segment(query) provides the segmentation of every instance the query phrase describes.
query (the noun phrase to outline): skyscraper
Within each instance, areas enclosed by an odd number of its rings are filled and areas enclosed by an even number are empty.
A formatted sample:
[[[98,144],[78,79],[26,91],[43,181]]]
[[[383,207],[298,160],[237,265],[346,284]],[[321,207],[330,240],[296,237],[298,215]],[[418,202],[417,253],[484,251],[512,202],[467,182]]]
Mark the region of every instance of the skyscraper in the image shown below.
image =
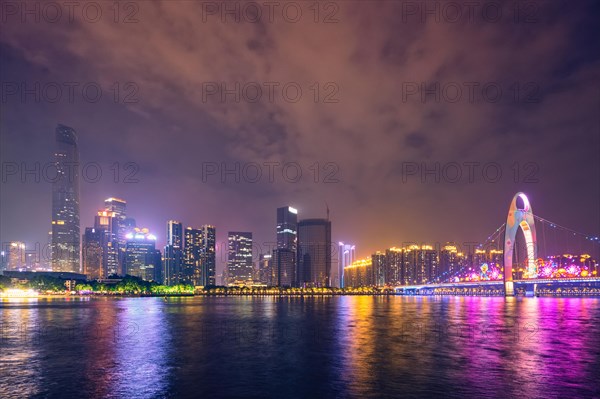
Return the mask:
[[[331,265],[331,221],[324,219],[307,219],[298,222],[298,253],[297,257],[298,261],[297,276],[299,286],[324,287],[330,287]]]
[[[367,259],[355,260],[352,264],[345,267],[345,283],[344,283],[346,287],[363,287],[372,286],[376,285],[374,279],[375,274],[373,270],[372,258],[365,258]]]
[[[245,285],[251,282],[254,278],[253,274],[254,274],[252,250],[252,232],[228,232],[228,248],[227,267],[229,284],[236,285]]]
[[[82,251],[83,272],[89,280],[96,279],[106,278],[103,257],[104,253],[103,253],[105,234],[105,230],[93,228],[87,227],[83,236]]]
[[[277,248],[289,249],[296,253],[297,247],[297,230],[298,226],[297,215],[297,210],[289,205],[285,207],[281,207],[277,209]]]
[[[297,284],[297,231],[298,227],[297,216],[298,211],[294,208],[290,206],[277,208],[276,234],[277,236],[277,246],[273,253],[274,266],[276,269],[273,274],[277,276],[276,281],[277,286],[293,286]]]
[[[25,268],[26,264],[26,254],[25,243],[21,242],[10,242],[7,247],[8,251],[7,262],[7,270],[20,270]]]
[[[57,170],[57,177],[52,184],[52,267],[53,271],[80,272],[80,229],[79,198],[79,153],[77,143],[77,136],[75,130],[69,127],[59,124],[56,129],[55,134],[57,145],[57,149],[54,156],[54,160]]]
[[[8,265],[8,251],[6,250],[4,250],[4,246],[0,252],[0,273],[7,269]]]
[[[338,242],[338,251],[337,268],[332,269],[331,283],[333,287],[340,288],[344,288],[344,268],[348,266],[352,265],[355,260],[355,246],[350,244],[345,244],[342,242]]]
[[[105,210],[108,211],[113,212],[119,224],[118,229],[118,239],[124,242],[126,239],[126,233],[127,235],[126,227],[124,222],[126,218],[126,204],[127,204],[125,200],[113,197],[110,197],[104,201]]]
[[[157,251],[155,247],[156,237],[149,233],[148,229],[141,229],[137,228],[132,232],[126,234],[125,265],[125,274],[138,277],[147,281],[160,281],[160,251]]]
[[[195,286],[199,286],[216,285],[216,230],[214,226],[204,225],[200,229],[186,228],[184,232],[184,264],[186,281]]]
[[[371,260],[373,269],[373,273],[374,277],[373,280],[375,286],[381,287],[386,285],[385,277],[386,261],[386,257],[384,253],[378,251],[371,255]]]
[[[276,277],[274,271],[272,255],[270,254],[260,254],[258,262],[258,279],[260,283],[264,284],[269,286],[276,285]]]
[[[120,266],[122,263],[120,250],[125,250],[125,242],[121,244],[118,238],[120,225],[115,212],[107,210],[99,210],[95,216],[94,229],[103,235],[101,242],[103,255],[102,256],[102,270],[101,274],[105,277],[116,274],[122,274],[122,269]]]
[[[184,279],[183,278],[183,230],[182,223],[174,220],[169,220],[167,223],[167,243],[164,249],[163,276],[164,285],[173,285],[181,283]]]
[[[184,232],[184,266],[185,270],[184,274],[186,283],[196,286],[202,285],[201,265],[202,259],[204,241],[203,230],[187,227]]]
[[[406,268],[404,264],[404,250],[400,248],[393,247],[386,250],[386,257],[384,273],[385,281],[386,285],[396,286],[402,284],[403,280],[406,275]]]
[[[112,244],[115,253],[118,266],[115,270],[115,273],[120,274],[123,270],[124,255],[126,243],[126,234],[134,229],[136,226],[134,220],[133,225],[127,222],[126,207],[127,204],[125,200],[119,198],[111,197],[104,200],[104,210],[108,212],[112,212],[114,220],[112,221],[115,238]]]
[[[202,228],[204,232],[204,255],[202,261],[203,280],[202,281],[204,286],[211,285],[216,285],[216,230],[214,226],[210,225],[204,225]]]
[[[438,253],[432,246],[428,245],[422,245],[420,249],[419,256],[419,262],[421,265],[419,269],[421,270],[421,283],[427,283],[435,281],[439,274],[439,268]]]
[[[402,266],[400,272],[400,278],[399,283],[392,283],[394,284],[411,285],[419,283],[418,263],[419,263],[418,255],[419,245],[411,245],[402,249],[400,254],[402,261]]]
[[[460,266],[459,261],[458,251],[456,245],[448,244],[441,248],[439,258],[440,266],[439,273],[439,277],[442,282],[446,281],[452,277],[458,271]]]
[[[438,260],[438,256],[437,252],[432,246],[426,245],[419,246],[417,245],[410,245],[402,249],[402,265],[399,284],[406,285],[419,284],[423,284],[436,279],[439,273]]]
[[[275,285],[281,287],[290,287],[296,285],[296,255],[292,250],[283,248],[273,250],[273,263],[275,270]]]

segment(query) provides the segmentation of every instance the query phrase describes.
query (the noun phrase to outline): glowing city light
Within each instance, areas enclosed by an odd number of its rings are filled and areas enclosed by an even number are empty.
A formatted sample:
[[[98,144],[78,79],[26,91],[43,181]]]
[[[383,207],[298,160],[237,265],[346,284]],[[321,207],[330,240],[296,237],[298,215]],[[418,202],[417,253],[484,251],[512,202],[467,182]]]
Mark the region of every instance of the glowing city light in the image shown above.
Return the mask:
[[[30,289],[21,289],[12,288],[1,291],[0,292],[0,297],[13,298],[31,298],[38,297],[39,293],[37,291]]]

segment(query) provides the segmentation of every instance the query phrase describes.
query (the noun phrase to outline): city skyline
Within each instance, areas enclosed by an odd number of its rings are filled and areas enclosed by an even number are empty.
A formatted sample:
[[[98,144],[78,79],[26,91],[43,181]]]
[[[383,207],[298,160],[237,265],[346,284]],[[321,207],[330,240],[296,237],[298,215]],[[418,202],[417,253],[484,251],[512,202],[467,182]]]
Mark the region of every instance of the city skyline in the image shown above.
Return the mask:
[[[338,242],[336,251],[331,240],[331,222],[327,219],[306,218],[298,220],[298,210],[290,206],[277,208],[275,229],[276,241],[265,243],[267,248],[255,247],[252,238],[252,232],[229,232],[225,256],[226,267],[220,272],[216,266],[224,247],[216,242],[215,226],[204,225],[197,229],[185,226],[180,221],[170,220],[166,223],[167,244],[162,253],[156,246],[156,236],[144,228],[138,228],[134,219],[127,216],[127,200],[111,197],[104,200],[105,208],[96,212],[94,227],[86,227],[82,239],[81,254],[82,268],[71,272],[86,274],[89,280],[105,279],[112,275],[128,275],[168,285],[191,284],[196,286],[231,285],[251,285],[301,287],[356,287],[361,285],[384,287],[433,283],[456,278],[464,279],[464,271],[468,269],[476,274],[465,278],[479,278],[479,267],[485,265],[486,269],[481,276],[488,278],[488,261],[490,266],[489,275],[495,279],[502,278],[504,260],[498,233],[504,233],[503,223],[485,242],[469,243],[463,248],[457,243],[433,244],[405,242],[401,248],[391,247],[355,261],[355,246]],[[571,276],[581,272],[597,274],[598,237],[582,234],[533,215],[528,197],[523,193],[517,193],[514,197],[508,219],[515,208],[519,212],[523,209],[535,234],[534,219],[538,219],[538,228],[544,240],[544,257],[550,259],[562,255],[551,255],[546,244],[546,227],[566,232],[567,252],[575,248],[568,246],[569,235],[579,236],[579,251],[582,267],[572,263],[568,272]],[[45,270],[39,259],[30,259],[32,255],[41,256],[26,249],[26,243],[8,242],[2,252],[2,270]],[[516,272],[518,278],[531,274],[557,275],[561,262],[533,265],[539,244],[521,241],[515,248],[516,262],[519,266],[519,250],[527,255]],[[531,241],[532,237],[527,235],[529,228],[522,227],[525,241]],[[53,261],[62,259],[51,251]],[[348,285],[342,283],[348,271]],[[65,270],[51,269],[57,273]],[[566,254],[561,257],[573,258]],[[534,247],[534,255],[529,254]]]
[[[325,398],[600,398],[600,271],[600,0],[472,0],[86,1],[0,0],[0,344],[9,357],[0,363],[0,398]]]
[[[113,242],[115,253],[111,254],[104,254],[104,265],[105,275],[115,274],[122,274],[123,266],[122,258],[126,241],[125,234],[141,230],[136,227],[135,218],[126,217],[127,200],[110,197],[104,200],[105,208],[98,210],[94,218],[93,227],[85,227],[81,239],[81,253],[83,258],[85,250],[85,236],[88,231],[101,230],[108,235],[105,241]],[[379,245],[375,251],[367,251],[359,256],[354,255],[356,245],[346,245],[341,242],[337,244],[330,243],[332,260],[336,265],[331,264],[331,278],[336,278],[335,273],[344,269],[339,262],[350,249],[353,255],[344,264],[351,264],[353,259],[362,259],[376,253],[400,246],[431,246],[434,250],[441,252],[448,246],[452,246],[462,252],[469,254],[476,253],[485,240],[469,241],[462,243],[447,240],[439,242],[428,240],[420,241],[408,240],[389,246]],[[311,222],[326,221],[326,219],[315,219],[308,216],[298,220],[298,209],[288,206],[277,208],[277,220],[281,219],[277,226],[274,240],[262,242],[253,242],[253,249],[257,249],[252,257],[253,262],[259,260],[260,255],[268,254],[276,247],[284,248],[291,247],[295,253],[298,245],[296,241],[298,222]],[[223,242],[215,241],[215,260],[217,264],[217,276],[227,269],[229,239]],[[33,249],[28,245],[26,253],[37,256],[36,264],[43,266],[45,262],[50,263],[52,242],[47,244],[35,243]],[[167,244],[172,240],[181,244],[181,238],[169,238],[171,225],[175,224],[181,229],[185,228],[194,229],[178,221],[168,220],[166,238]],[[576,233],[592,243],[598,238],[592,234]],[[488,250],[500,247],[500,242],[484,244]],[[286,214],[293,216],[294,220],[291,225],[284,219]],[[152,231],[152,239],[158,247],[159,241],[156,234]],[[4,247],[8,247],[13,243],[22,243],[19,241],[9,241],[3,243]],[[297,264],[293,266],[298,275],[301,266]],[[165,257],[166,244],[161,253]],[[82,265],[80,271],[84,270],[84,261],[82,257]],[[121,224],[111,221],[117,219],[121,220]],[[202,225],[201,230],[207,226],[215,228],[209,225]],[[594,253],[594,246],[588,248]],[[287,236],[294,237],[291,241]],[[112,267],[107,265],[112,262]],[[290,230],[290,226],[295,230]]]
[[[51,181],[53,193],[53,203],[62,204],[56,201],[65,201],[56,196],[61,192],[71,192],[74,197],[72,201],[76,204],[74,210],[69,211],[72,219],[80,220],[79,209],[80,202],[79,199],[80,171],[81,165],[79,162],[79,149],[77,143],[78,137],[76,131],[71,127],[59,123],[56,129],[57,150],[54,153],[54,163],[58,165],[62,163],[68,166],[55,169],[63,177]],[[121,222],[119,226],[119,231],[114,233],[122,251],[124,247],[125,243],[123,235],[125,230],[126,208],[126,201],[117,197],[111,196],[104,200],[105,204],[104,211],[110,211],[115,213],[113,216],[118,218]],[[222,257],[217,257],[217,273],[220,275],[226,268],[227,259],[223,260]],[[216,240],[216,244],[220,247],[227,246],[227,239],[222,241]],[[77,225],[78,230],[84,231],[85,227],[81,226],[82,222],[78,223],[71,222],[71,225]],[[167,243],[168,238],[166,235],[163,240],[157,240],[157,245],[163,243]],[[98,228],[98,220],[100,213],[95,218],[94,227]],[[45,176],[39,168],[36,173],[40,176]],[[325,203],[327,217],[329,215],[329,206]],[[267,247],[271,241],[265,239],[264,243]],[[427,239],[420,241],[421,243],[430,242],[432,240]],[[53,212],[57,212],[57,205],[53,205]],[[56,229],[55,224],[60,222],[52,223],[53,227],[51,232]],[[67,149],[66,145],[72,145],[74,149]],[[409,239],[404,242],[420,242]],[[446,243],[456,242],[456,240],[447,240]],[[71,235],[75,235],[75,230],[71,228],[72,232]],[[82,240],[83,235],[79,235],[79,240]],[[28,175],[25,168],[23,174]],[[297,213],[297,209],[289,207]],[[380,244],[376,251],[382,248]],[[83,265],[78,269],[83,271]],[[464,242],[471,243],[476,241],[466,241]],[[278,246],[279,246],[279,238],[277,238]],[[68,185],[73,185],[73,189]],[[154,220],[151,224],[156,224]],[[339,273],[335,270],[334,274]],[[58,215],[53,218],[59,218]],[[59,270],[58,266],[54,267]],[[145,218],[151,220],[153,218]],[[14,240],[5,242],[13,242]],[[119,256],[123,256],[122,252]]]
[[[512,5],[503,3],[503,20],[494,24],[479,22],[421,24],[416,15],[404,16],[401,3],[388,2],[379,6],[339,4],[338,23],[314,23],[308,16],[298,23],[225,23],[212,14],[199,24],[191,23],[200,6],[141,3],[137,23],[55,24],[23,24],[10,15],[0,41],[4,94],[0,152],[5,174],[1,192],[0,241],[46,242],[50,182],[20,173],[52,162],[53,132],[58,122],[76,129],[82,166],[91,165],[81,177],[81,227],[90,226],[99,198],[127,198],[131,214],[150,217],[144,224],[164,243],[164,220],[187,220],[190,225],[212,224],[221,227],[217,241],[224,242],[228,230],[253,231],[256,242],[270,241],[270,226],[262,222],[274,208],[289,203],[308,216],[326,218],[326,202],[335,223],[332,240],[357,243],[360,256],[403,240],[473,242],[494,229],[504,213],[500,204],[514,192],[525,191],[538,205],[539,215],[555,215],[556,222],[597,236],[600,214],[596,199],[600,196],[598,154],[597,91],[597,46],[590,35],[596,22],[589,3],[565,5],[550,3],[540,7],[536,22],[514,22]],[[270,102],[267,93],[256,103],[206,93],[215,83],[231,90],[253,82],[264,88],[267,82],[279,83],[276,99]],[[300,84],[304,96],[296,103],[283,100],[279,89],[291,81]],[[143,49],[148,36],[164,38],[157,47],[160,57],[149,56]],[[503,91],[498,103],[482,95],[485,86]],[[228,175],[224,184],[220,175],[238,164],[246,179]],[[299,164],[303,175],[297,183],[293,166],[284,175],[282,164]],[[163,16],[182,22],[184,33],[174,32]],[[450,208],[458,221],[472,218],[480,223],[453,223],[446,217]],[[62,88],[62,98],[50,102],[54,84]],[[92,103],[93,88],[102,88],[102,98]],[[279,162],[270,183],[268,162]],[[469,100],[469,82],[476,84],[474,100]],[[192,52],[184,46],[180,35],[190,38]],[[454,83],[463,95],[453,103]],[[262,167],[262,177],[255,183],[256,164]],[[69,82],[75,82],[73,101],[69,100]],[[439,176],[422,174],[439,166]],[[360,34],[362,26],[370,26],[369,35]],[[499,51],[491,51],[485,43],[495,43]],[[454,183],[458,164],[463,175]],[[103,173],[97,182],[95,162]],[[90,94],[84,98],[82,88],[87,84]],[[337,102],[322,101],[330,93]],[[495,29],[479,31],[480,23]],[[469,179],[470,166],[474,167],[473,183]],[[247,40],[229,40],[230,34]],[[117,40],[108,46],[107,35]],[[503,175],[495,180],[498,165]],[[153,71],[136,65],[153,65]],[[517,63],[505,55],[514,53]],[[250,208],[253,212],[231,212]]]

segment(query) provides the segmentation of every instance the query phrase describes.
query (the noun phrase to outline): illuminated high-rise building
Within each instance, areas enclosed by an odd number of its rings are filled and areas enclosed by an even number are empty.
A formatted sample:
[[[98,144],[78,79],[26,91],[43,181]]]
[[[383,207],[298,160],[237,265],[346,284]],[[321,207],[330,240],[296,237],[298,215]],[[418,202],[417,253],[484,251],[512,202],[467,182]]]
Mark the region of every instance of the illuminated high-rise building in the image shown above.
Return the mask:
[[[125,200],[113,197],[110,197],[104,201],[105,210],[109,211],[114,212],[116,216],[119,221],[124,221],[126,218],[126,213],[127,203]],[[126,239],[127,232],[121,230],[119,231],[123,231],[123,234],[118,237],[124,239]]]
[[[345,286],[354,288],[361,287],[375,286],[372,258],[365,258],[367,259],[356,260],[352,264],[345,267]]]
[[[175,285],[184,281],[183,274],[183,230],[182,223],[174,220],[169,220],[167,223],[167,243],[164,249],[163,276],[164,285]]]
[[[273,251],[273,264],[275,277],[275,285],[281,287],[293,287],[296,283],[296,255],[292,250],[284,248],[279,248],[274,250]]]
[[[274,271],[273,263],[272,254],[260,254],[258,262],[258,279],[260,283],[270,286],[276,285],[276,277]]]
[[[306,287],[330,287],[332,245],[331,244],[331,222],[326,219],[307,219],[298,222],[298,237],[297,256],[298,262],[297,273],[298,285]]]
[[[338,242],[338,251],[337,268],[334,268],[332,271],[331,283],[333,287],[340,288],[344,288],[344,269],[355,261],[355,252],[356,250],[355,245],[349,244],[345,244],[342,242]]]
[[[205,286],[216,285],[216,230],[214,226],[208,225],[204,225],[202,228],[204,232],[204,255],[202,264],[203,278],[203,285]]]
[[[137,228],[133,231],[126,234],[125,265],[125,274],[137,277],[147,281],[160,281],[161,277],[160,267],[161,261],[160,251],[157,251],[155,247],[156,237],[149,233],[148,229],[141,229]]]
[[[117,258],[118,264],[117,273],[121,273],[123,270],[123,266],[126,242],[126,234],[129,232],[134,230],[136,226],[134,219],[132,224],[127,217],[127,202],[123,199],[111,197],[104,200],[104,210],[108,212],[112,212],[114,217],[113,224],[113,229],[115,236],[115,241],[113,245]]]
[[[298,223],[297,218],[298,210],[290,206],[277,208],[276,231],[276,236],[277,246],[273,253],[273,264],[276,269],[274,272],[276,279],[275,284],[279,286],[293,286],[297,285],[297,236]]]
[[[184,232],[184,264],[186,281],[195,286],[201,286],[216,285],[216,230],[214,226],[208,225],[203,225],[200,229],[186,228]]]
[[[438,253],[432,246],[428,245],[422,245],[419,252],[419,270],[421,274],[421,283],[428,283],[433,282],[437,279],[439,272],[439,268]]]
[[[200,286],[202,281],[201,269],[204,241],[204,233],[202,229],[198,229],[187,227],[184,231],[184,267],[185,271],[184,273],[186,282],[195,286]]]
[[[458,272],[460,267],[460,259],[458,249],[456,245],[448,244],[441,248],[439,258],[439,280],[443,282],[447,281],[454,276],[454,274]]]
[[[57,171],[57,177],[52,184],[52,271],[74,272],[80,272],[80,238],[79,189],[79,155],[76,132],[72,128],[59,124],[55,132],[57,149],[54,155],[54,160]]]
[[[7,247],[7,270],[20,270],[26,268],[26,248],[25,243],[21,242],[10,242]]]
[[[401,280],[401,284],[406,285],[410,285],[419,284],[423,273],[419,269],[419,245],[410,245],[402,249],[402,259]]]
[[[3,247],[0,251],[0,273],[7,269],[8,263],[8,250],[5,250]]]
[[[393,286],[404,284],[408,274],[408,269],[404,259],[404,251],[400,248],[393,247],[386,250],[386,257],[384,273],[386,285]]]
[[[167,223],[167,235],[166,237],[167,245],[171,245],[177,248],[183,248],[183,227],[181,222],[173,220],[169,220]]]
[[[385,275],[386,265],[386,254],[378,251],[371,255],[371,260],[373,271],[373,282],[375,286],[381,287],[386,285]]]
[[[388,261],[395,261],[401,256],[401,267],[399,271],[398,280],[388,283],[394,285],[398,284],[403,285],[424,284],[428,282],[433,281],[437,278],[439,272],[438,261],[438,255],[436,250],[432,246],[426,245],[419,246],[413,244],[401,249],[397,249],[391,248],[389,253],[395,253],[395,256],[391,256]]]
[[[83,272],[90,280],[106,278],[104,263],[104,242],[106,235],[104,230],[88,227],[85,231],[82,242],[82,256]]]
[[[252,232],[228,232],[228,248],[227,267],[229,284],[234,285],[244,285],[248,284],[254,280],[254,274],[252,250]]]
[[[95,216],[94,229],[103,235],[101,242],[103,254],[102,255],[102,275],[106,277],[117,274],[125,274],[122,269],[122,261],[121,248],[124,252],[125,242],[121,244],[118,239],[119,231],[119,222],[115,212],[107,210],[99,210]]]
[[[297,218],[298,210],[290,206],[282,207],[277,209],[277,226],[276,230],[277,236],[277,248],[288,249],[294,252],[297,250],[297,236],[298,222]]]

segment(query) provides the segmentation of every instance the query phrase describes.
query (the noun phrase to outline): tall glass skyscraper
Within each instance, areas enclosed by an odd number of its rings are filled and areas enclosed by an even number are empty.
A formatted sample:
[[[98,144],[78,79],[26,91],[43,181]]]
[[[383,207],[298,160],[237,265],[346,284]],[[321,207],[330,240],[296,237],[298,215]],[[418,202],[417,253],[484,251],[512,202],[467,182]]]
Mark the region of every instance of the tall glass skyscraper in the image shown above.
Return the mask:
[[[203,251],[204,235],[202,229],[198,229],[187,227],[184,232],[184,252],[185,282],[197,286],[202,285],[202,273],[201,266]]]
[[[259,282],[266,285],[271,286],[276,284],[276,277],[274,271],[273,263],[272,254],[260,254],[258,262],[258,278]]]
[[[331,278],[331,283],[333,287],[340,288],[344,288],[344,268],[348,266],[352,265],[355,260],[355,245],[349,244],[345,244],[342,242],[338,242],[338,251],[337,268],[332,269]]]
[[[284,207],[277,208],[277,248],[289,249],[296,253],[297,247],[297,230],[298,226],[297,217],[297,210],[289,206]]]
[[[240,285],[245,285],[252,281],[254,277],[254,273],[252,253],[252,232],[228,232],[228,253],[227,264],[229,284]]]
[[[80,224],[79,201],[79,155],[76,131],[70,127],[59,124],[55,131],[57,148],[53,158],[57,169],[57,177],[52,185],[52,271],[74,272],[78,273],[81,271],[80,258]]]
[[[169,220],[167,223],[167,243],[164,249],[163,276],[164,284],[169,285],[175,285],[180,283],[184,280],[182,275],[183,271],[183,230],[182,223],[174,220]]]
[[[103,253],[102,260],[102,275],[105,277],[116,274],[120,274],[122,270],[120,266],[121,262],[121,257],[120,250],[125,250],[125,243],[121,244],[118,239],[120,225],[115,212],[104,210],[99,210],[95,218],[94,229],[101,232],[103,236],[101,244]]]
[[[186,228],[184,234],[184,257],[186,281],[195,286],[199,286],[216,285],[216,230],[214,226],[204,225],[200,229]]]
[[[289,249],[280,248],[273,251],[273,262],[275,270],[275,285],[281,287],[289,287],[297,285],[295,264],[296,266],[296,254]]]
[[[331,222],[326,219],[307,219],[298,222],[298,268],[297,275],[300,286],[313,287],[330,287],[331,265],[331,254],[332,250],[331,239]]]
[[[120,198],[110,197],[104,201],[105,210],[114,214],[113,225],[114,223],[115,237],[114,250],[117,256],[118,267],[116,272],[117,274],[122,272],[125,253],[126,241],[126,234],[135,228],[135,222],[132,227],[126,222],[127,218],[126,211],[126,201]]]
[[[216,285],[216,230],[214,226],[210,225],[204,225],[202,228],[204,232],[204,254],[202,264],[203,277],[202,282],[204,286],[209,285]]]
[[[26,267],[26,249],[25,243],[21,242],[10,242],[7,246],[7,259],[8,265],[7,270],[20,270]]]
[[[88,227],[85,231],[83,238],[82,252],[83,272],[89,280],[105,278],[106,276],[104,266],[104,258],[103,254],[104,240],[106,236],[104,230]]]
[[[277,222],[276,226],[277,242],[277,247],[273,252],[274,268],[275,266],[276,284],[279,286],[293,286],[297,285],[297,246],[298,242],[297,235],[298,224],[297,219],[297,210],[290,206],[277,208]]]
[[[160,281],[161,277],[160,274],[161,262],[160,251],[155,250],[155,245],[156,237],[149,233],[148,229],[142,229],[136,228],[134,231],[126,235],[125,264],[125,270],[127,275],[135,276],[147,281]]]

